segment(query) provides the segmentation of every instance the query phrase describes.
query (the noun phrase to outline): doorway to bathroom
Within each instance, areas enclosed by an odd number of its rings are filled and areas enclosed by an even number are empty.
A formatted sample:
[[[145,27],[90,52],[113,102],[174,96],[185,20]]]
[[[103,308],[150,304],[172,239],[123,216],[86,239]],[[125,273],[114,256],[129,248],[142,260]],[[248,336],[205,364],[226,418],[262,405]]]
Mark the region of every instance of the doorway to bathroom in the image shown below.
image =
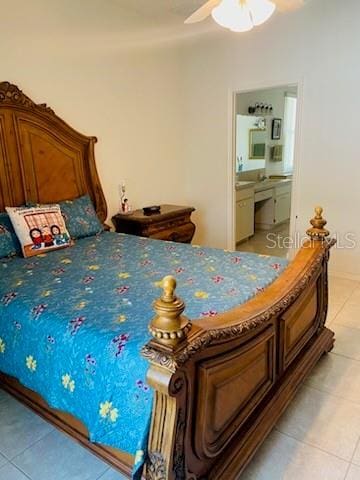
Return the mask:
[[[296,143],[299,88],[294,83],[285,86],[235,93],[234,104],[233,172],[234,204],[234,233],[236,250],[284,257],[288,256],[289,250],[292,246],[290,231],[296,155]]]

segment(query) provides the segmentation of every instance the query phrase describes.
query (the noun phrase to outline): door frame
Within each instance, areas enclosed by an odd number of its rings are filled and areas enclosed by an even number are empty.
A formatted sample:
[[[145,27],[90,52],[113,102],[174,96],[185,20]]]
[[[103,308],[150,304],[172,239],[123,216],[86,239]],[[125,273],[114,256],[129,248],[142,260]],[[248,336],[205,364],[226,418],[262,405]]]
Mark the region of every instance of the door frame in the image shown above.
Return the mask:
[[[236,95],[260,90],[285,87],[291,85],[297,86],[298,90],[296,127],[294,153],[294,163],[291,202],[290,229],[290,238],[296,238],[297,224],[299,205],[299,182],[301,170],[301,147],[303,103],[305,81],[304,77],[293,79],[284,79],[266,83],[256,82],[252,82],[251,86],[234,87],[229,89],[228,94],[228,149],[227,172],[228,181],[227,192],[227,248],[230,250],[236,250],[235,231],[236,227],[235,190],[236,140],[236,123],[235,119],[236,105]],[[288,258],[291,259],[295,256],[298,246],[294,245],[293,248],[289,249]]]

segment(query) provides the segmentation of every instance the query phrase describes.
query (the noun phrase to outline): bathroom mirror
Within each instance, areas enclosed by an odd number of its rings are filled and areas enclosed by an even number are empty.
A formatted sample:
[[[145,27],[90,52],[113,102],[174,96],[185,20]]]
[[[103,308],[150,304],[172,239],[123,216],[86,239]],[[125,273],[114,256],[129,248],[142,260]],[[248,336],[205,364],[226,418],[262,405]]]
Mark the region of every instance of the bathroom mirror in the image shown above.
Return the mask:
[[[260,160],[265,159],[266,155],[266,147],[267,133],[266,129],[257,128],[249,130],[249,160]]]
[[[259,117],[255,116],[236,114],[236,173],[250,171],[265,168],[266,160],[266,147],[265,148],[265,152],[263,147],[257,146],[265,143],[268,144],[268,140],[266,140],[266,130],[258,127]]]

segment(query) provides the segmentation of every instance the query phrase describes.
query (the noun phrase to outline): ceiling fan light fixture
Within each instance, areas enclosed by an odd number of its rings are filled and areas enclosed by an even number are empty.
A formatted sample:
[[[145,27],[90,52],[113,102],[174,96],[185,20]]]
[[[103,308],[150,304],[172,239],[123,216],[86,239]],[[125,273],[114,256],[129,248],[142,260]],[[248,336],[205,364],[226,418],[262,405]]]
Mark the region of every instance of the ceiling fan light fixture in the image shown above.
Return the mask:
[[[251,30],[253,27],[253,23],[251,19],[250,14],[248,7],[245,3],[240,4],[239,0],[222,0],[219,6],[213,9],[212,16],[216,23],[225,28],[227,28],[233,31],[243,32]]]
[[[276,7],[272,1],[268,0],[247,0],[248,8],[250,9],[252,20],[255,27],[264,23],[272,16],[275,11]]]
[[[276,8],[275,4],[269,0],[222,0],[220,4],[212,10],[211,14],[216,23],[223,27],[235,32],[243,32],[250,31],[253,27],[261,24],[268,20],[274,12]]]

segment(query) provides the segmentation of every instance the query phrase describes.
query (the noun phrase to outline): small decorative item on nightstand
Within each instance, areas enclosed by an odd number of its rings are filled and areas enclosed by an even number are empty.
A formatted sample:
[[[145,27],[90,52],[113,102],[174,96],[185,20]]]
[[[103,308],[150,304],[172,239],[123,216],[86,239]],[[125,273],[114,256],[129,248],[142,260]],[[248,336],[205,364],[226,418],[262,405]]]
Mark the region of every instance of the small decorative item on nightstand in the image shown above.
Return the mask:
[[[150,206],[148,207],[144,207],[143,210],[144,215],[152,215],[161,213],[161,206]]]
[[[195,209],[191,207],[168,205],[161,205],[159,211],[151,214],[143,212],[145,209],[134,210],[130,216],[122,213],[115,215],[112,219],[116,232],[130,234],[157,239],[172,241],[183,243],[191,243],[193,237],[195,232],[195,226],[191,219],[191,214]]]
[[[125,198],[126,196],[126,188],[124,183],[123,183],[119,186],[120,206],[119,211],[122,215],[123,214],[127,215],[131,213],[131,207],[127,198]]]

